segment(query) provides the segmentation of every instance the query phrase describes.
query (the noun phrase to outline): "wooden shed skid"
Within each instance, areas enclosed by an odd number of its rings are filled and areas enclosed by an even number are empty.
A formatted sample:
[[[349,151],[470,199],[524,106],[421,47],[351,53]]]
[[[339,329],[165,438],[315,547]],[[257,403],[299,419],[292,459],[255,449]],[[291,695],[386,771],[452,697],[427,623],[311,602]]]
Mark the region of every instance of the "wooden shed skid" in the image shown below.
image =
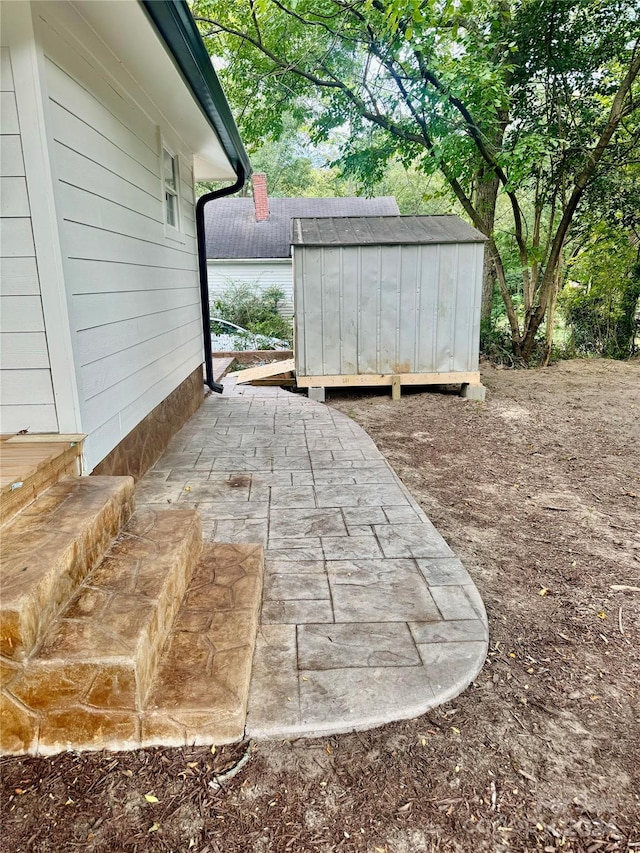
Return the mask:
[[[363,387],[372,386],[391,386],[399,380],[400,385],[431,385],[462,384],[477,385],[481,384],[479,372],[454,372],[443,373],[370,374],[297,376],[297,385],[302,388],[315,387],[332,387],[355,386]]]

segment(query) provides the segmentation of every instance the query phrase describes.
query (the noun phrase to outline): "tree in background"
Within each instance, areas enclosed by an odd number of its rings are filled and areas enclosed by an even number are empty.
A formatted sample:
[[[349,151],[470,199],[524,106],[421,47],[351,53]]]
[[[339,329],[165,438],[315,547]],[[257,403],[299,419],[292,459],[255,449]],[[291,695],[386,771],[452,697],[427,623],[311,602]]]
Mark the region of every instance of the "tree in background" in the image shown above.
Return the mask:
[[[339,158],[338,138],[334,138],[333,144],[318,147],[312,142],[307,128],[298,128],[290,115],[284,117],[282,131],[277,139],[262,139],[258,144],[248,145],[254,171],[266,172],[269,194],[273,197],[313,197],[394,196],[402,214],[410,215],[461,212],[455,200],[451,198],[440,175],[427,175],[410,164],[406,166],[396,158],[388,162],[381,177],[376,182],[357,180],[342,168]]]
[[[568,348],[571,355],[594,355],[619,359],[629,358],[637,350],[635,340],[640,331],[639,325],[638,303],[640,296],[640,244],[634,245],[623,229],[602,225],[592,232],[590,243],[573,259],[568,271],[569,280],[560,297],[560,307],[564,314],[571,337]]]
[[[566,261],[566,284],[560,296],[560,307],[571,335],[569,346],[570,354],[593,354],[616,358],[627,358],[637,351],[636,339],[640,332],[640,162],[630,164],[596,181],[591,188],[589,209],[577,220]]]
[[[558,293],[563,274],[563,258],[574,223],[596,179],[612,173],[628,162],[638,144],[638,74],[640,70],[639,19],[636,0],[519,0],[239,0],[234,4],[213,0],[193,0],[192,9],[213,52],[224,54],[229,61],[222,72],[225,88],[239,112],[242,134],[249,143],[281,136],[287,114],[308,127],[314,143],[340,138],[340,160],[344,170],[365,186],[379,182],[394,159],[427,175],[439,172],[468,219],[488,237],[482,316],[490,312],[494,280],[504,302],[514,353],[528,362],[535,348],[538,332]],[[518,282],[515,291],[511,282],[515,266]]]

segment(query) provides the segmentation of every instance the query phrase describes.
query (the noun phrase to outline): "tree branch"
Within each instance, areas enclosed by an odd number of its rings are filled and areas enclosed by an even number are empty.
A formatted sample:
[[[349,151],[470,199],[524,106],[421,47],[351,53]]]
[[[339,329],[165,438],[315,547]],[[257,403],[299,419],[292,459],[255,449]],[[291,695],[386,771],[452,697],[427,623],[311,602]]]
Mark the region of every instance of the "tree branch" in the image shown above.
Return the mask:
[[[612,138],[626,111],[626,102],[631,92],[632,85],[640,72],[640,57],[639,42],[635,43],[630,66],[621,83],[615,96],[606,122],[596,145],[589,153],[585,165],[574,181],[574,185],[553,240],[540,291],[538,305],[533,313],[531,327],[533,336],[543,320],[550,291],[554,284],[555,273],[568,232],[576,210],[588,184],[593,177],[602,158]]]

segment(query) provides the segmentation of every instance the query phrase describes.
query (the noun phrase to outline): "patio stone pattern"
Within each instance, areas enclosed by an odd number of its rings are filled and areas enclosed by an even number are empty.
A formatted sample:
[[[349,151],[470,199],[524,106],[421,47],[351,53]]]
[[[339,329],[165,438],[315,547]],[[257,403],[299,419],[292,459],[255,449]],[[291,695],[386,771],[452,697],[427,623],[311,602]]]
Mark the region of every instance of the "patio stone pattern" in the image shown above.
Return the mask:
[[[57,611],[69,598],[75,588],[99,561],[133,511],[134,482],[130,477],[97,477],[84,479],[67,478],[52,486],[2,528],[0,549],[2,564],[2,593],[0,605],[0,654],[18,660],[25,658],[44,635]]]
[[[254,543],[265,548],[264,590],[249,693],[245,735],[257,738],[319,736],[366,728],[419,715],[462,692],[472,682],[483,665],[488,645],[487,619],[479,593],[465,569],[368,436],[353,420],[323,404],[279,388],[240,386],[227,377],[224,396],[213,395],[173,439],[165,455],[139,483],[137,505],[196,507],[201,514],[204,542]]]
[[[7,581],[7,602],[3,596],[5,644],[14,657],[0,656],[0,752],[50,754],[69,749],[124,749],[144,746],[231,742],[243,738],[254,646],[260,607],[264,550],[261,545],[223,544],[203,545],[199,512],[188,505],[171,509],[149,506],[132,514],[133,482],[132,478],[100,477],[59,482],[3,528],[2,578]],[[14,636],[8,630],[16,626],[24,630]],[[8,617],[26,612],[22,620]]]

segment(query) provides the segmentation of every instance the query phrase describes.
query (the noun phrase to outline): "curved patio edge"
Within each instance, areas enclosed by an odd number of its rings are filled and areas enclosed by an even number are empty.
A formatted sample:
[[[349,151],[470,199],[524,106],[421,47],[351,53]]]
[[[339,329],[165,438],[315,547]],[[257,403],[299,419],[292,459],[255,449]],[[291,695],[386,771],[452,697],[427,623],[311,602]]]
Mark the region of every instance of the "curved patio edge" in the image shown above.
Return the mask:
[[[256,486],[269,489],[264,592],[248,706],[246,736],[259,739],[318,737],[377,727],[387,723],[414,718],[456,697],[471,684],[482,667],[488,650],[488,625],[484,603],[470,576],[365,431],[346,415],[303,397],[271,388],[238,388],[228,382],[223,407],[244,417],[245,429],[256,428],[242,436],[242,448],[253,448],[258,459],[268,450],[272,470],[255,473],[255,459],[245,466]]]

